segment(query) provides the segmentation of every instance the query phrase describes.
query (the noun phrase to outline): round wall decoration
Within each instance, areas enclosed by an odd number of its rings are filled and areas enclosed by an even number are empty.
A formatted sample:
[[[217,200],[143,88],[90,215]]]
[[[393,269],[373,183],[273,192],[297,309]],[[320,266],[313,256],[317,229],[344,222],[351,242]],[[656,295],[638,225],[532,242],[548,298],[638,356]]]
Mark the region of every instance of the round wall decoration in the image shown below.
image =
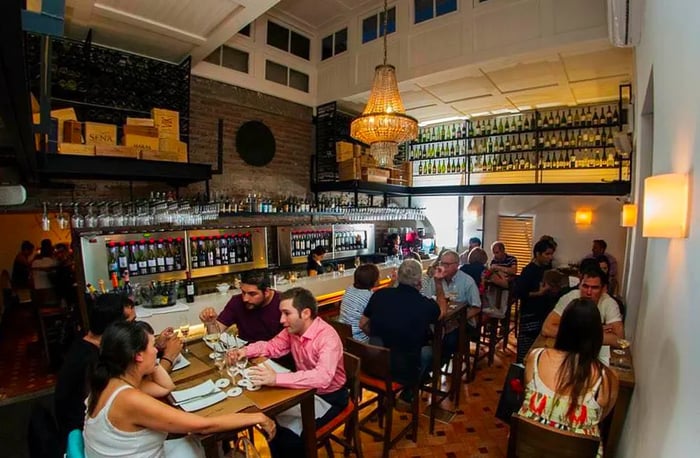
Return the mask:
[[[273,158],[275,154],[276,144],[275,139],[270,129],[263,123],[259,121],[249,121],[240,126],[236,134],[236,149],[241,158],[249,165],[258,166],[263,166],[269,163]]]

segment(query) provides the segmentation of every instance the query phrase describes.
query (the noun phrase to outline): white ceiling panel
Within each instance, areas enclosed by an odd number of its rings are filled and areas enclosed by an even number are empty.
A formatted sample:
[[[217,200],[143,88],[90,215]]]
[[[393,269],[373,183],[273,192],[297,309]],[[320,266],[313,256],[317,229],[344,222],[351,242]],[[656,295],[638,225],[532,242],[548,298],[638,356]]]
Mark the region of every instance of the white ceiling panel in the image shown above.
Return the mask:
[[[562,61],[566,72],[570,81],[574,82],[620,75],[629,75],[631,78],[631,73],[633,66],[633,52],[631,48],[611,48],[609,49],[592,52],[573,55],[562,55]]]
[[[462,115],[460,112],[448,106],[442,105],[438,105],[436,106],[419,108],[412,110],[408,110],[407,114],[417,119],[422,122],[427,121]]]
[[[498,91],[490,81],[482,75],[474,77],[467,77],[449,81],[443,83],[425,87],[425,90],[439,98],[443,103],[450,103],[464,99],[472,98],[490,95]]]
[[[295,20],[300,22],[310,29],[315,30],[336,19],[344,16],[354,7],[357,2],[336,0],[284,0],[277,5],[273,10],[274,13],[289,16]]]
[[[506,93],[523,90],[552,86],[559,84],[562,77],[561,68],[561,61],[545,61],[529,63],[519,63],[513,66],[497,69],[490,69],[487,67],[482,67],[486,75],[496,86],[501,92]]]
[[[628,78],[612,77],[610,78],[599,79],[587,81],[571,83],[570,88],[577,103],[592,103],[614,99],[619,96],[619,85],[623,83],[630,82]]]
[[[450,105],[463,114],[471,116],[480,113],[490,112],[505,109],[516,109],[513,105],[509,103],[507,99],[500,95],[489,95],[491,96],[479,97],[473,99],[463,100]]]
[[[575,104],[575,100],[568,87],[557,86],[557,87],[533,89],[509,94],[505,95],[515,108],[522,109],[543,108],[553,106],[565,106]]]

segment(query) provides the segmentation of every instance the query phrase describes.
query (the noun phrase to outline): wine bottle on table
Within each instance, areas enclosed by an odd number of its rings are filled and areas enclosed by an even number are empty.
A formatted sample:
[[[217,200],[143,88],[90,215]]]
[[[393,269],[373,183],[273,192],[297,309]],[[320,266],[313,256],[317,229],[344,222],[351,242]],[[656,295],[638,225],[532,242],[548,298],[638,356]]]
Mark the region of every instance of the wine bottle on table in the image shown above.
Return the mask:
[[[185,288],[186,300],[187,303],[193,303],[195,299],[195,286],[194,282],[191,277],[191,273],[188,271],[186,274]]]

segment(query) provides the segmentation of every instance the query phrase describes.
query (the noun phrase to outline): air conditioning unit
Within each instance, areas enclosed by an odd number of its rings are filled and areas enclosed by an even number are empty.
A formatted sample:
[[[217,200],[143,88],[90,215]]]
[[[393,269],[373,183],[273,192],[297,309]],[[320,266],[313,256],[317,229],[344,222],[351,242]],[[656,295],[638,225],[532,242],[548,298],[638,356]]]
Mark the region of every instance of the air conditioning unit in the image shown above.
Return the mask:
[[[4,206],[19,205],[23,204],[26,200],[26,189],[21,185],[10,185],[0,184],[0,206]]]
[[[612,44],[617,47],[633,47],[639,44],[641,36],[643,5],[644,0],[608,0],[607,3],[609,39]]]

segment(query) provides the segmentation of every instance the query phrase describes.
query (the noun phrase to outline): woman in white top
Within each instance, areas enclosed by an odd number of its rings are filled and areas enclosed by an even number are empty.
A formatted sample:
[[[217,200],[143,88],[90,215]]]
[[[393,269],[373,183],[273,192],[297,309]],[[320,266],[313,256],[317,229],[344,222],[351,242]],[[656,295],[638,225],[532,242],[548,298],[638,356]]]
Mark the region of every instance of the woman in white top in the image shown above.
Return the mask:
[[[372,288],[376,287],[379,277],[379,271],[376,265],[372,264],[363,264],[356,268],[354,274],[354,281],[353,285],[347,288],[343,297],[340,307],[340,312],[339,321],[346,324],[350,325],[352,329],[352,338],[359,341],[367,343],[370,339],[361,329],[359,324],[360,320],[369,300],[373,293]]]
[[[242,414],[236,413],[207,418],[172,407],[156,399],[142,390],[142,380],[155,372],[157,366],[156,357],[157,353],[154,336],[138,323],[128,322],[117,322],[109,326],[102,336],[99,359],[91,378],[84,432],[85,451],[88,458],[117,457],[139,458],[147,457],[202,456],[201,447],[195,440],[180,441],[179,446],[172,449],[164,442],[168,433],[184,434],[193,433],[206,434],[243,428],[259,424],[270,437],[274,437],[276,423],[261,413]]]

